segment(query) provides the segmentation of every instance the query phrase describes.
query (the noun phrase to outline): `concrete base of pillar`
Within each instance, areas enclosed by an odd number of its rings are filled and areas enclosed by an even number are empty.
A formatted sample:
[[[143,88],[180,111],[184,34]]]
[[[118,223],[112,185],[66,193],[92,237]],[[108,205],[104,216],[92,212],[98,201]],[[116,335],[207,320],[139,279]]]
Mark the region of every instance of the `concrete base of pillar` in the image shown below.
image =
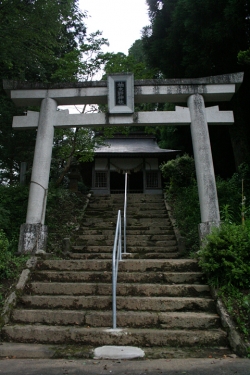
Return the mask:
[[[48,235],[48,230],[47,226],[40,224],[22,224],[20,228],[20,234],[18,248],[18,252],[24,254],[30,253],[33,254],[37,254],[46,252],[47,243]]]
[[[213,227],[218,227],[220,226],[220,222],[203,222],[205,223],[200,223],[198,226],[199,235],[201,247],[203,243],[204,245],[204,240],[207,235],[211,233]]]

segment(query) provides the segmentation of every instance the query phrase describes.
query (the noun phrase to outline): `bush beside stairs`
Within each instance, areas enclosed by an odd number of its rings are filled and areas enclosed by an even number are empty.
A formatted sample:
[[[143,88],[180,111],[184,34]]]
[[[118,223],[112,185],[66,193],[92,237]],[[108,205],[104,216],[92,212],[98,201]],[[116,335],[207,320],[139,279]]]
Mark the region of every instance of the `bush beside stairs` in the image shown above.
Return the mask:
[[[195,259],[182,259],[177,246],[176,238],[161,195],[130,194],[128,198],[127,223],[127,253],[119,264],[117,295],[117,326],[120,331],[109,331],[112,327],[112,250],[118,209],[123,208],[123,195],[92,196],[82,221],[79,235],[75,244],[64,259],[39,259],[31,278],[12,313],[9,323],[2,328],[2,339],[6,342],[48,344],[64,348],[70,346],[89,348],[81,356],[91,356],[92,349],[103,345],[134,346],[142,348],[148,358],[222,356],[230,352],[226,332],[221,328],[220,319],[216,312],[215,302]]]

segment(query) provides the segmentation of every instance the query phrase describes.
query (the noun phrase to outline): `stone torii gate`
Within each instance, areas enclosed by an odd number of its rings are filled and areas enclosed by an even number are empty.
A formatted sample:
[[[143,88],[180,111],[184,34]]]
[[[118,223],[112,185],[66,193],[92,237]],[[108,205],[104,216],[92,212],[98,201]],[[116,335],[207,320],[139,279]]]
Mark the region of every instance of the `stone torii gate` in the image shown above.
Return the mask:
[[[4,88],[17,106],[40,106],[40,112],[28,111],[27,116],[14,116],[13,121],[13,129],[37,128],[37,135],[32,172],[26,221],[21,227],[18,251],[22,253],[34,253],[41,250],[46,250],[47,228],[44,224],[54,131],[55,127],[67,128],[65,127],[126,126],[190,125],[193,146],[201,214],[200,234],[201,238],[209,232],[212,225],[219,225],[220,217],[213,163],[208,129],[208,125],[224,124],[229,125],[234,123],[233,113],[229,111],[220,111],[218,106],[205,107],[205,103],[213,103],[230,100],[239,87],[243,80],[243,73],[238,73],[194,79],[140,80],[133,81],[133,75],[123,73],[109,76],[108,81],[88,82],[81,82],[69,84],[56,84],[24,83],[8,81],[4,81]],[[68,110],[58,111],[57,106],[62,105],[109,104],[109,113],[69,114]],[[168,102],[187,105],[187,107],[176,106],[175,111],[134,112],[134,103],[161,103]]]

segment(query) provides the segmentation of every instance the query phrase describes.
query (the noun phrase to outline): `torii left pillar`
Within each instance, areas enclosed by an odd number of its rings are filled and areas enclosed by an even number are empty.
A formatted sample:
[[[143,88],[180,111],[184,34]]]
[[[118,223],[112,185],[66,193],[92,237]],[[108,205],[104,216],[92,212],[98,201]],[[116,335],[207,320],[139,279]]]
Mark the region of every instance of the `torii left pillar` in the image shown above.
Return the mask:
[[[55,100],[50,98],[46,98],[42,100],[39,119],[36,142],[32,172],[26,221],[26,223],[21,226],[19,239],[18,252],[23,253],[38,253],[46,250],[47,238],[47,226],[44,225],[49,178],[54,131],[54,125],[57,108],[57,104]]]

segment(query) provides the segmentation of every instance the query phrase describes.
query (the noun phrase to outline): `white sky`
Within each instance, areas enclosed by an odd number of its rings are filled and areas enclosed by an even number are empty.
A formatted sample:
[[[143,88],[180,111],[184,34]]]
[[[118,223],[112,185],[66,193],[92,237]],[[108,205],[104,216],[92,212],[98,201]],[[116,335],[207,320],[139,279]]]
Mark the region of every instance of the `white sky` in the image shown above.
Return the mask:
[[[109,39],[110,47],[103,50],[106,52],[122,52],[128,55],[128,50],[134,42],[136,40],[141,38],[141,31],[143,27],[148,25],[149,23],[146,0],[79,0],[79,5],[82,11],[87,10],[90,17],[85,21],[87,28],[87,33],[93,32],[99,30],[103,32],[103,37]]]
[[[149,21],[146,0],[79,0],[79,6],[82,11],[88,11],[89,16],[85,21],[87,28],[87,35],[98,30],[103,32],[102,36],[108,39],[110,46],[102,48],[104,52],[116,52],[114,53],[122,52],[128,55],[128,49],[131,47],[135,40],[140,39],[141,35],[141,31],[143,27],[149,25]],[[69,109],[70,113],[80,113],[77,111],[82,111],[82,106],[70,106],[61,106],[62,109]],[[101,71],[95,78],[97,80],[101,79],[102,73]]]

